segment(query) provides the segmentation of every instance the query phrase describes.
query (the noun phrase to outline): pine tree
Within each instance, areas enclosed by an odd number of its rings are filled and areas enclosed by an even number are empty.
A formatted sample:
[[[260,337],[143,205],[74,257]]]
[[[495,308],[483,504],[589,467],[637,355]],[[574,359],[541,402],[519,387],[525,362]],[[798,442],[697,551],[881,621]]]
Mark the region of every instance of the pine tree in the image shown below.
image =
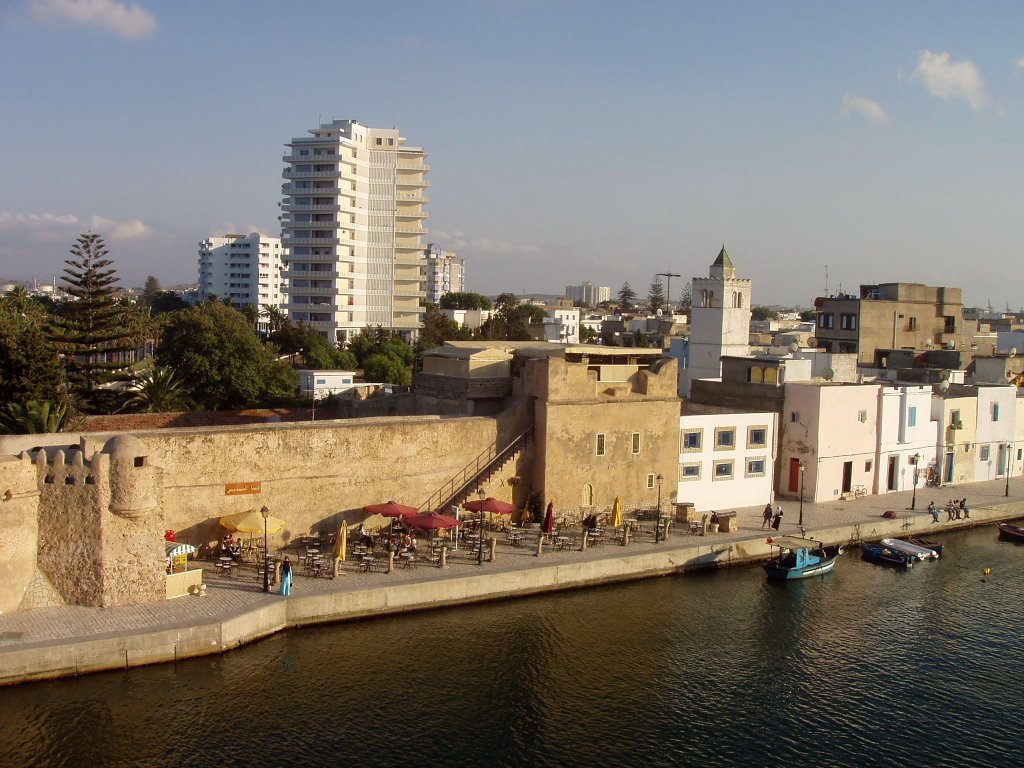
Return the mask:
[[[655,277],[650,285],[647,300],[649,310],[654,314],[663,307],[665,303],[665,294],[664,287],[661,281],[660,277]]]
[[[689,314],[692,308],[692,282],[688,280],[684,286],[681,296],[680,308],[684,313]]]
[[[622,287],[617,296],[619,305],[624,309],[629,309],[633,307],[637,298],[636,292],[632,289],[627,281],[623,283]]]
[[[103,386],[112,382],[129,380],[127,353],[135,347],[132,341],[133,332],[124,327],[121,308],[114,298],[114,286],[119,281],[102,238],[93,232],[80,235],[70,252],[73,258],[67,259],[63,278],[65,292],[72,298],[61,306],[58,334],[54,334],[54,341],[64,355],[70,387],[95,408],[100,400],[105,400]]]

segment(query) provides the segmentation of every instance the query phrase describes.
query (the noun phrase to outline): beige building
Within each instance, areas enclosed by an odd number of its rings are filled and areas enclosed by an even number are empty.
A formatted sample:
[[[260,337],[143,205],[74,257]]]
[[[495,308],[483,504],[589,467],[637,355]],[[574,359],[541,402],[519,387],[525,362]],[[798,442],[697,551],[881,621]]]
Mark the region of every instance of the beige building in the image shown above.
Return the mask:
[[[292,139],[285,160],[282,212],[282,242],[288,250],[286,276],[287,312],[292,321],[304,321],[333,341],[346,341],[366,326],[381,326],[414,337],[420,325],[421,274],[424,246],[426,152],[422,148],[406,146],[397,129],[368,128],[353,120],[336,120],[309,131],[310,136]]]
[[[883,367],[881,351],[896,349],[924,350],[932,347],[961,350],[964,344],[963,309],[960,288],[933,287],[914,283],[885,283],[874,285],[861,285],[859,296],[840,294],[834,297],[816,298],[817,325],[815,335],[818,347],[833,352],[857,352],[859,365]]]

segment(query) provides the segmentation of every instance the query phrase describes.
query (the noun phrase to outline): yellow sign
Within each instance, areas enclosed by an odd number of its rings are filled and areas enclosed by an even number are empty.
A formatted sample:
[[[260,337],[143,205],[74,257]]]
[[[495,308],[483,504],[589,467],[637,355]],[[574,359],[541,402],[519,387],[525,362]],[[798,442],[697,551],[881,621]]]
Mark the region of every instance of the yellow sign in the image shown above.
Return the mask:
[[[236,495],[257,494],[261,493],[261,482],[257,481],[256,482],[238,483],[229,483],[225,485],[225,495],[230,496]]]

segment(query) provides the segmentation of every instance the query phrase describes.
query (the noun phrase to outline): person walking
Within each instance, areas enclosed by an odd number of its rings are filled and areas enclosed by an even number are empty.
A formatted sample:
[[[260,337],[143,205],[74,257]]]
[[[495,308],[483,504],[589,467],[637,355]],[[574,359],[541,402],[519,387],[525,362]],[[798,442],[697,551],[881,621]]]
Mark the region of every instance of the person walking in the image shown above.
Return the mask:
[[[288,556],[285,556],[280,569],[280,589],[279,594],[287,597],[290,593],[293,573],[293,568]]]
[[[780,504],[777,509],[776,513],[772,521],[772,529],[779,531],[783,515],[783,510]]]
[[[932,517],[932,523],[939,523],[939,513],[934,501],[931,501],[928,506],[928,510]]]
[[[766,505],[763,511],[763,522],[761,527],[762,529],[770,527],[773,521],[773,511],[770,502],[766,504]]]

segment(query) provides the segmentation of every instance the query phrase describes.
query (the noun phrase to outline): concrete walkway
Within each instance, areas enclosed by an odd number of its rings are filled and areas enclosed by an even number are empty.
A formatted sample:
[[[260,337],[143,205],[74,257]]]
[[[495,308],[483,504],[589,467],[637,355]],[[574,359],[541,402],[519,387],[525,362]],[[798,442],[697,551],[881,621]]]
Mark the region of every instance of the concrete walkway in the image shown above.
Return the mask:
[[[737,510],[738,532],[695,537],[674,528],[668,541],[655,545],[649,532],[626,547],[606,542],[585,550],[545,551],[539,558],[533,545],[518,547],[499,544],[494,562],[476,563],[475,552],[452,553],[447,570],[423,562],[388,573],[359,571],[353,563],[343,563],[338,579],[296,577],[292,597],[262,593],[262,584],[251,569],[225,576],[206,571],[207,595],[108,609],[65,606],[0,616],[0,684],[180,659],[223,651],[290,627],[569,589],[765,559],[770,550],[764,539],[773,532],[761,530],[763,506]],[[829,544],[923,531],[933,532],[1024,516],[1024,480],[1011,480],[1011,496],[1004,496],[1005,482],[1000,480],[948,488],[918,488],[915,511],[910,511],[911,491],[830,503],[803,504],[805,532]],[[946,522],[944,511],[934,525],[926,510],[929,500],[941,508],[953,497],[967,497],[973,520]],[[785,511],[781,533],[798,534],[799,504],[784,499],[776,501]],[[888,509],[899,512],[896,521],[881,517]]]

